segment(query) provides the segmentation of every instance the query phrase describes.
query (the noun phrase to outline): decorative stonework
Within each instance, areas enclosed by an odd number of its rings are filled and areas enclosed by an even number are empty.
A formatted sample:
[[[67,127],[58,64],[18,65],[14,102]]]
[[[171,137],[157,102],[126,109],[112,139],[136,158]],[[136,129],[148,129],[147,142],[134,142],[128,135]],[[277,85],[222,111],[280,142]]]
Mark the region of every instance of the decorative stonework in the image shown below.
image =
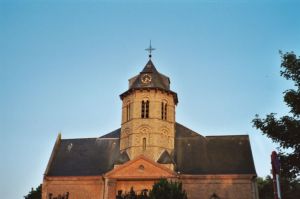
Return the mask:
[[[143,154],[152,159],[156,160],[161,152],[161,151],[166,150],[170,151],[174,149],[174,142],[171,140],[174,139],[175,131],[175,105],[173,96],[165,92],[155,90],[150,89],[146,90],[137,90],[132,92],[127,96],[123,100],[124,107],[129,98],[131,101],[131,121],[126,121],[122,119],[120,149],[122,150],[126,149],[131,160],[141,154]],[[141,118],[141,103],[144,99],[149,101],[149,118]],[[167,119],[162,119],[162,113],[161,115],[162,107],[162,102],[163,102],[168,104],[167,115]],[[125,138],[126,136],[125,129],[132,129],[128,138],[128,142]],[[146,149],[143,148],[143,139],[146,138]],[[123,109],[122,114],[128,114]],[[126,118],[125,116],[121,118]]]

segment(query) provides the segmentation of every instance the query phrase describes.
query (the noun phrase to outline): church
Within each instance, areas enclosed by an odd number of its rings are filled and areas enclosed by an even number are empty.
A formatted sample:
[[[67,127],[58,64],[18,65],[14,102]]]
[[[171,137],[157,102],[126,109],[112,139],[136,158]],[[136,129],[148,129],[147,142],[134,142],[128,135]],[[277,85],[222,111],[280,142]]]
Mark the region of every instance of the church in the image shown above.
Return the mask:
[[[149,60],[139,74],[129,79],[128,90],[119,95],[122,102],[122,113],[121,127],[98,138],[85,138],[63,139],[60,133],[57,138],[44,175],[42,189],[42,199],[115,199],[117,194],[129,192],[131,186],[138,193],[144,190],[151,190],[153,184],[162,178],[172,181],[181,181],[189,199],[258,199],[258,195],[256,183],[256,173],[248,134],[246,135],[203,136],[176,121],[176,107],[178,103],[178,94],[170,89],[170,78],[157,70],[151,59],[151,44],[150,46]]]

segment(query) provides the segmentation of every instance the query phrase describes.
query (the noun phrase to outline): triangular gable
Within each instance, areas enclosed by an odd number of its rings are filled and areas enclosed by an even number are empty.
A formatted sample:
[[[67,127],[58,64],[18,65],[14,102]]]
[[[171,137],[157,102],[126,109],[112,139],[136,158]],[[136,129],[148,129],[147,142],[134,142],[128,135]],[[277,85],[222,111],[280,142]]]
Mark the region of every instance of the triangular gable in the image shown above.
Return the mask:
[[[140,156],[139,156],[133,160],[129,161],[124,164],[117,167],[104,175],[105,178],[122,179],[151,179],[168,178],[172,178],[176,177],[176,173],[169,169],[149,159],[142,155]]]

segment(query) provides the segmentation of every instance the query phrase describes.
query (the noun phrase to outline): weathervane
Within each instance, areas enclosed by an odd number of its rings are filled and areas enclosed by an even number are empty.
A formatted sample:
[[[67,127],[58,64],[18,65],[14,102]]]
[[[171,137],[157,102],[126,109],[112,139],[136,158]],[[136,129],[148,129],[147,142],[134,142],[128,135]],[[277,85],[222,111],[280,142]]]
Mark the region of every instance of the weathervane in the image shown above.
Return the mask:
[[[151,43],[151,39],[150,42],[149,48],[144,49],[149,52],[149,59],[151,59],[152,55],[151,53],[153,53],[151,52],[155,50],[155,48],[152,48]]]

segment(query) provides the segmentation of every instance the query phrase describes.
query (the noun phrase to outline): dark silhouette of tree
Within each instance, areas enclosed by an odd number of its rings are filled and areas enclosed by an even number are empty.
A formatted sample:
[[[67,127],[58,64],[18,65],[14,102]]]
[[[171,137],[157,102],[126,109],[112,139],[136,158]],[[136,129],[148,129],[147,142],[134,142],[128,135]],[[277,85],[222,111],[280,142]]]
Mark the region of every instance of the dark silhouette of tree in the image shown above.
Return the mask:
[[[284,178],[291,180],[295,180],[300,173],[300,58],[296,56],[293,52],[289,52],[284,54],[280,52],[282,60],[281,66],[282,70],[280,72],[283,77],[288,80],[292,80],[294,83],[294,88],[284,91],[284,100],[287,105],[290,109],[290,114],[276,119],[276,113],[271,113],[265,117],[267,118],[261,119],[257,114],[255,119],[253,119],[253,126],[262,131],[263,134],[272,139],[275,143],[279,143],[280,145],[279,157],[281,165],[281,173]]]
[[[140,194],[138,195],[137,195],[132,186],[129,193],[121,194],[124,192],[121,190],[119,190],[117,196],[116,194],[116,199],[187,199],[187,195],[185,191],[182,188],[182,183],[178,182],[170,182],[165,179],[161,179],[153,185],[152,189],[149,193],[149,196],[148,194],[148,190],[146,189],[142,190]]]
[[[300,198],[300,184],[299,180],[293,180],[292,182],[289,180],[285,178],[282,178],[281,181],[281,185],[282,197],[285,199],[291,199]],[[257,184],[258,188],[259,196],[260,199],[273,199],[274,197],[273,182],[271,177],[269,176],[265,177],[267,178],[257,178]]]
[[[260,199],[274,199],[274,195],[273,184],[272,178],[269,176],[268,175],[265,179],[260,177],[257,178],[257,184],[259,196]]]
[[[26,199],[40,199],[42,198],[41,193],[42,195],[42,185],[40,184],[36,189],[32,188],[30,192],[25,196],[23,197]]]
[[[185,191],[185,190],[182,189],[182,183],[180,182],[170,182],[165,179],[161,179],[161,180],[154,184],[152,189],[149,194],[149,198],[152,199],[187,199],[187,195]]]

